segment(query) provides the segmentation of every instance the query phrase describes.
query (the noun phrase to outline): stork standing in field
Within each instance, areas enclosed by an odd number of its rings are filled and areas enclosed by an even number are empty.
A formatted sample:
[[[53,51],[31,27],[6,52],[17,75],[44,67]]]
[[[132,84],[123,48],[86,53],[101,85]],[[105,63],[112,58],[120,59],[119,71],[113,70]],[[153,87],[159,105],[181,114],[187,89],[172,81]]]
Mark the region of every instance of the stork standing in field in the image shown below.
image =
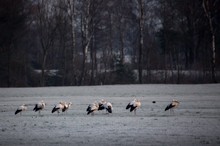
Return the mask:
[[[62,112],[67,112],[67,111],[70,107],[72,104],[71,102],[67,103],[65,101],[64,105],[64,109],[63,107]]]
[[[19,115],[21,115],[23,111],[27,110],[27,106],[24,104],[20,106],[19,106],[15,112],[15,115],[19,113],[21,114]]]
[[[108,102],[104,104],[104,107],[106,110],[107,111],[110,113],[112,113],[113,108],[111,103],[109,102]]]
[[[52,108],[52,113],[57,112],[59,116],[60,110],[61,112],[64,108],[65,104],[65,102],[61,102],[63,101],[59,102],[59,104],[55,105],[53,109]]]
[[[105,106],[103,106],[107,103],[103,98],[102,100],[98,102],[99,106],[98,110],[104,110],[105,108]]]
[[[92,104],[91,104],[88,106],[86,112],[87,110],[87,114],[88,116],[91,112],[93,116],[95,114],[93,113],[99,109],[99,104],[95,102]]]
[[[46,104],[43,100],[42,101],[36,104],[35,105],[34,109],[32,110],[36,112],[39,111],[39,115],[41,111],[45,108]]]
[[[111,103],[106,101],[102,99],[99,103],[98,101],[99,106],[98,110],[102,110],[107,109],[105,110],[109,113],[112,113],[113,108]]]
[[[171,109],[172,110],[174,114],[174,108],[177,108],[179,106],[180,102],[176,100],[173,99],[171,103],[168,105],[167,106],[165,109],[165,111],[170,110],[171,113]]]
[[[141,102],[137,99],[135,99],[129,103],[128,104],[126,107],[126,109],[129,109],[130,107],[130,112],[134,111],[135,116],[136,114],[136,110],[141,107]]]

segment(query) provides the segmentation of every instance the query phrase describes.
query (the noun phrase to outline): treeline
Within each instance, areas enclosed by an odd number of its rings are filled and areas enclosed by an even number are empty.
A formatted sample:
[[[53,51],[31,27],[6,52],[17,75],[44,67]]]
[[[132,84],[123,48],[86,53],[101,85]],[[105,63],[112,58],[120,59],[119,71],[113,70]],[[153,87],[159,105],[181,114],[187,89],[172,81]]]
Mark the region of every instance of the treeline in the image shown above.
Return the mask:
[[[220,62],[220,1],[218,0],[107,0],[4,0],[0,0],[0,87],[48,86],[63,86],[86,85],[115,84],[150,83],[201,83],[218,82],[220,78],[219,72]]]

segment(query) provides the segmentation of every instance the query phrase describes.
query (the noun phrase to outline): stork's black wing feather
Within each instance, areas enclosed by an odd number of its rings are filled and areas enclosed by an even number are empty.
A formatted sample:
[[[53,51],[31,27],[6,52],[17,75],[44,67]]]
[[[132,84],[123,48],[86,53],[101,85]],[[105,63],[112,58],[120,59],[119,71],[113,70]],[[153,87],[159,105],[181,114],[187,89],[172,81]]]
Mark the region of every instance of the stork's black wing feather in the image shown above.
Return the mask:
[[[52,113],[53,113],[59,109],[59,108],[54,107],[52,111]]]
[[[131,107],[130,102],[126,107],[126,109],[129,109]]]
[[[137,106],[132,105],[130,109],[130,112],[132,112]]]
[[[168,105],[165,109],[165,111],[166,111],[174,107],[174,105],[172,103]]]
[[[22,111],[23,110],[16,110],[15,115]]]

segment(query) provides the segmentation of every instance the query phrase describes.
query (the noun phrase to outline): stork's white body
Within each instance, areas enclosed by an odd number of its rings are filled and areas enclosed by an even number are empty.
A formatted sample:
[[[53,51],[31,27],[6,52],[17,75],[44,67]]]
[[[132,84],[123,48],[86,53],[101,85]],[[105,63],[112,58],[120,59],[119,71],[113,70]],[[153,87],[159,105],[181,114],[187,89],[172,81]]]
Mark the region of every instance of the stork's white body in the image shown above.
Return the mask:
[[[174,113],[174,109],[178,107],[180,103],[179,101],[173,99],[171,103],[167,105],[167,108],[166,106],[165,111],[169,110],[170,111],[170,115],[172,110],[172,113]]]
[[[106,110],[107,111],[109,112],[107,113],[112,113],[113,107],[111,103],[110,102],[106,102],[104,105],[104,107]]]
[[[104,105],[107,103],[103,98],[102,100],[98,102],[99,107],[98,110],[104,110],[105,109]]]
[[[64,110],[65,102],[59,102],[59,104],[55,105],[53,109],[52,108],[52,113],[57,112],[59,114],[61,110],[62,112],[63,108]]]
[[[67,110],[71,107],[72,103],[70,101],[69,103],[65,102],[64,105],[64,109],[63,107],[62,112],[67,112]]]
[[[130,109],[130,112],[134,111],[135,116],[136,114],[136,110],[141,107],[141,102],[137,99],[135,99],[129,103],[128,104],[126,107],[126,109]]]
[[[39,115],[44,108],[45,108],[46,104],[43,100],[42,101],[36,104],[33,110],[36,112],[39,111]]]
[[[93,113],[99,109],[99,104],[95,102],[94,103],[89,105],[87,109],[87,115],[91,113],[92,113],[93,116],[95,114]]]
[[[24,104],[20,106],[19,106],[15,112],[15,115],[19,113],[20,113],[21,116],[22,112],[27,110],[27,106]]]
[[[105,110],[109,113],[112,113],[113,108],[111,103],[106,101],[107,100],[102,99],[102,100],[98,102],[99,108],[98,106],[98,110],[102,110],[107,109]]]

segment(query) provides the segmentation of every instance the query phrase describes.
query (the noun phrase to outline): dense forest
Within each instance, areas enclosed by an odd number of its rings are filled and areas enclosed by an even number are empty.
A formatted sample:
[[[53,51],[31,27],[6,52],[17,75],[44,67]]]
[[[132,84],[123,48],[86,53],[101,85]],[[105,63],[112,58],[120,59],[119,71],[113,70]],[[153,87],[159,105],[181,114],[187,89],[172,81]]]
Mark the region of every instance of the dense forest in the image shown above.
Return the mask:
[[[220,0],[0,0],[0,87],[7,87],[66,86],[121,84],[171,83],[177,84],[182,83],[215,83],[220,82]]]

